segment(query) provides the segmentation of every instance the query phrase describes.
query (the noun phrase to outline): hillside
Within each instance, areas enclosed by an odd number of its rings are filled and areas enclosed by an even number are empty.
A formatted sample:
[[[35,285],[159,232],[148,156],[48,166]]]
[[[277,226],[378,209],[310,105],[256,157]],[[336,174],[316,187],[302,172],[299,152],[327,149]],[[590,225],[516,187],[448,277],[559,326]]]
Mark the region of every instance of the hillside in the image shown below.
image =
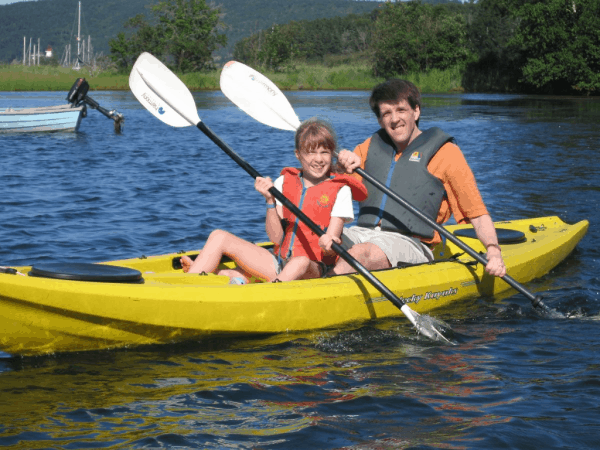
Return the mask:
[[[77,22],[77,0],[40,0],[39,1],[21,2],[0,6],[0,62],[23,59],[23,38],[27,36],[27,46],[31,37],[36,45],[39,37],[42,49],[49,45],[53,47],[55,55],[60,59],[63,54],[65,46],[70,41],[73,48],[76,48]],[[230,56],[237,41],[259,30],[278,24],[288,23],[292,20],[309,20],[369,12],[378,6],[378,2],[345,0],[217,0],[224,15],[223,19],[227,27],[228,47],[219,54],[225,57]],[[95,52],[109,53],[108,41],[123,30],[123,23],[129,18],[141,13],[150,13],[149,7],[159,0],[106,0],[99,2],[82,0],[82,35],[91,35],[92,43]]]

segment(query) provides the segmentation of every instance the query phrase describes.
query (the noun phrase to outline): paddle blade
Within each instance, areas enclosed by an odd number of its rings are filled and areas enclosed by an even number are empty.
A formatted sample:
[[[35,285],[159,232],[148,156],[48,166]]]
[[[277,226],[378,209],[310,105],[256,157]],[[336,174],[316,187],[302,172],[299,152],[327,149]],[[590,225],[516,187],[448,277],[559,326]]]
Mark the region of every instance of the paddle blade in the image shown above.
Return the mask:
[[[455,344],[442,333],[447,333],[450,328],[448,325],[443,322],[426,315],[421,315],[411,309],[408,305],[404,304],[401,308],[401,310],[414,326],[419,333],[435,341],[440,341],[452,344]]]
[[[130,74],[129,85],[132,92],[141,104],[156,117],[163,122],[174,127],[186,127],[200,122],[195,102],[191,93],[184,83],[160,61],[149,53],[142,53],[136,61]]]
[[[256,120],[266,125],[285,130],[294,131],[300,126],[300,121],[288,100],[276,85],[260,73],[242,63],[235,61],[229,61],[223,68],[220,79],[220,86],[223,93],[238,107]]]

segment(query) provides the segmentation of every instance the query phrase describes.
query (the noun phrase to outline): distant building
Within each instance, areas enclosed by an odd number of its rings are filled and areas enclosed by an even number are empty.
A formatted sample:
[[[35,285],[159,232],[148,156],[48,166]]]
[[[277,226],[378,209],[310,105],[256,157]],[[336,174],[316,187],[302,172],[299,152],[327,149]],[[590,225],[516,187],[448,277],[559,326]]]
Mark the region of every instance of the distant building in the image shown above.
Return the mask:
[[[53,54],[53,50],[51,46],[49,44],[47,48],[45,51],[45,55],[47,58],[51,58]]]

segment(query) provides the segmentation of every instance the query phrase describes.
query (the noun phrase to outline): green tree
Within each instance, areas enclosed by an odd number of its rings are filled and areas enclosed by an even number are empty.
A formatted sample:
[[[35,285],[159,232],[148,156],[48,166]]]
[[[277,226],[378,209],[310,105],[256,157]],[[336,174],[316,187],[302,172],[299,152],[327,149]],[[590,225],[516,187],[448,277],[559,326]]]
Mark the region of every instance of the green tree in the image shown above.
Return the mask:
[[[587,94],[600,92],[600,0],[548,0],[544,2],[534,2],[523,0],[514,0],[513,13],[519,20],[519,25],[510,45],[518,48],[524,58],[521,70],[522,75],[521,82],[543,92],[562,93],[581,91]]]
[[[432,6],[415,2],[404,3],[386,4],[380,13],[377,20],[373,40],[375,58],[374,71],[376,76],[390,76],[394,74],[402,74],[414,72],[427,71],[431,69],[444,69],[457,65],[465,64],[471,56],[467,46],[467,35],[465,19],[462,14],[450,12],[442,6]]]
[[[479,0],[473,10],[469,12],[469,22],[467,35],[469,48],[476,56],[476,60],[468,64],[462,81],[463,87],[471,91],[485,92],[494,91],[511,91],[517,88],[520,75],[521,53],[515,46],[508,46],[516,31],[519,22],[512,12],[511,7],[512,0]]]
[[[111,58],[122,68],[130,67],[141,52],[148,51],[167,62],[173,64],[178,71],[183,72],[195,71],[213,68],[213,62],[212,54],[220,46],[226,45],[227,39],[225,35],[218,32],[223,28],[219,9],[208,6],[205,0],[165,0],[152,7],[156,25],[150,24],[143,15],[137,15],[126,22],[125,27],[134,30],[129,37],[123,32],[118,34],[115,39],[110,40]]]
[[[284,65],[288,63],[298,55],[298,47],[296,43],[294,26],[284,26],[276,25],[271,28],[270,32],[264,34],[264,41],[258,51],[257,56],[262,65],[277,71],[282,69]]]
[[[128,36],[125,32],[120,32],[115,39],[110,39],[109,44],[111,53],[110,57],[117,65],[121,69],[125,70],[132,66],[137,58],[142,52],[147,51],[157,54],[163,52],[164,44],[160,41],[156,27],[150,25],[143,14],[139,14],[125,21],[124,28],[135,31]]]
[[[164,49],[167,54],[172,57],[178,70],[182,72],[195,71],[213,67],[212,53],[220,46],[226,45],[227,39],[225,35],[219,33],[219,29],[224,29],[220,15],[220,9],[208,6],[205,0],[167,0],[155,5],[152,9],[159,18],[158,32],[164,44]]]
[[[267,30],[261,31],[241,40],[236,43],[233,56],[236,59],[252,66],[268,66],[279,69],[294,59],[303,59],[322,62],[326,55],[345,55],[357,52],[366,52],[370,47],[372,33],[375,18],[373,14],[352,15],[347,16],[303,21],[293,21],[285,25],[274,26]]]

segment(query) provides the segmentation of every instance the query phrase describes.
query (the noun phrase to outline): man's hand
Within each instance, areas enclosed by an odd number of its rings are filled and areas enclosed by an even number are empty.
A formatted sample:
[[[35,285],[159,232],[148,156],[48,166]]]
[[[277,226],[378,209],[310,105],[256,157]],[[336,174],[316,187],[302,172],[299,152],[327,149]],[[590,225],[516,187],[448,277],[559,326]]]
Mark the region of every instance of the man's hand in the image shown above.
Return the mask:
[[[489,245],[487,251],[487,255],[488,263],[486,267],[486,271],[491,275],[499,277],[503,277],[506,273],[506,268],[502,257],[500,248],[496,245]]]
[[[345,169],[347,173],[352,173],[356,168],[360,167],[361,163],[361,159],[358,155],[353,152],[343,149],[338,154],[337,158],[340,165]]]

